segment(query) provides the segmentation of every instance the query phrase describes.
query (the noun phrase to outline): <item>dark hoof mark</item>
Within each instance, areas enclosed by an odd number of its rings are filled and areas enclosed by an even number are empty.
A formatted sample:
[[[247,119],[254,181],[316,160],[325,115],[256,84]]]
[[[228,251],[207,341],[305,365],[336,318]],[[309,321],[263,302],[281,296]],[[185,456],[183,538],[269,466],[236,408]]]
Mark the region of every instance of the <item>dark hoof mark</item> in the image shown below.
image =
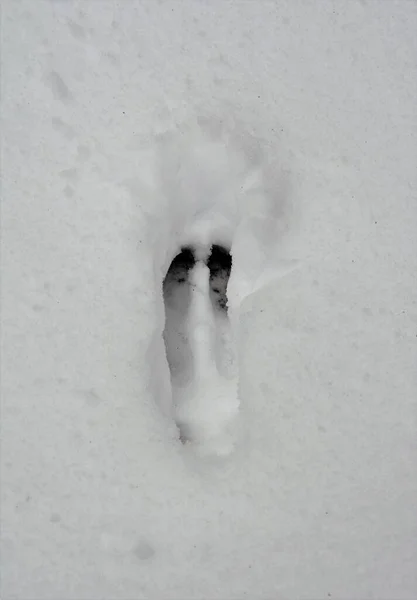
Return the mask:
[[[222,310],[227,312],[227,286],[232,266],[232,258],[229,250],[219,245],[213,245],[207,263],[207,265],[210,271],[210,292],[213,304]]]
[[[213,244],[210,255],[207,262],[207,266],[209,267],[211,273],[220,270],[226,270],[230,274],[231,269],[232,265],[232,258],[229,250],[219,245]]]
[[[165,327],[163,335],[166,350],[166,354],[173,385],[181,387],[191,380],[193,375],[193,358],[192,349],[188,337],[188,322],[190,305],[192,298],[192,287],[189,280],[190,270],[195,266],[195,259],[193,249],[189,247],[183,247],[171,262],[163,282],[163,296],[165,307]]]
[[[189,247],[183,247],[180,252],[172,261],[164,280],[164,288],[167,283],[171,283],[174,281],[181,284],[186,282],[188,279],[189,270],[195,265],[195,259],[193,249]]]

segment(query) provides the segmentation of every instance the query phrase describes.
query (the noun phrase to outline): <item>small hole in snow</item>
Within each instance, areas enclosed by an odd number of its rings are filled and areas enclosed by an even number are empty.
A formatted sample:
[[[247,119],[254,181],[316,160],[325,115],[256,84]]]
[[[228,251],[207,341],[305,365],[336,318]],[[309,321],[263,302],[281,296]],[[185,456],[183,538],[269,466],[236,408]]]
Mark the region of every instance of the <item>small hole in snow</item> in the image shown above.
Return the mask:
[[[215,295],[212,299],[214,307],[220,308],[222,310],[227,311],[227,288],[232,266],[232,258],[229,250],[219,245],[213,245],[211,251],[210,255],[207,261],[207,265],[210,271],[210,287],[211,293]]]

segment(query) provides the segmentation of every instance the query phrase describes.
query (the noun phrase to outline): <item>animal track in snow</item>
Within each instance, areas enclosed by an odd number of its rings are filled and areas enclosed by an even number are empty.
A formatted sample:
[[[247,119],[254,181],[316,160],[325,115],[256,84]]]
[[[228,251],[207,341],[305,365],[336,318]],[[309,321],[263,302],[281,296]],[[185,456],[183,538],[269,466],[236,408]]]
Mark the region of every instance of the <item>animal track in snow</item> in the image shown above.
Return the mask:
[[[150,380],[155,399],[169,419],[174,419],[183,441],[189,443],[200,454],[228,454],[242,440],[246,425],[238,410],[241,395],[243,401],[248,392],[241,376],[245,347],[244,303],[252,295],[295,267],[285,257],[283,238],[287,221],[284,208],[286,177],[282,165],[267,160],[262,142],[241,130],[240,125],[208,119],[198,119],[181,128],[174,127],[159,136],[155,146],[143,152],[142,177],[128,181],[128,190],[136,203],[139,197],[148,198],[154,209],[140,214],[147,226],[146,239],[153,262],[154,284],[153,307],[156,311],[156,326],[149,346]]]
[[[184,247],[171,263],[163,283],[163,289],[166,317],[164,336],[167,358],[170,370],[175,418],[183,443],[192,442],[211,453],[228,454],[233,448],[233,426],[238,409],[236,365],[233,338],[227,313],[227,285],[232,265],[231,255],[227,249],[214,244],[209,250]]]

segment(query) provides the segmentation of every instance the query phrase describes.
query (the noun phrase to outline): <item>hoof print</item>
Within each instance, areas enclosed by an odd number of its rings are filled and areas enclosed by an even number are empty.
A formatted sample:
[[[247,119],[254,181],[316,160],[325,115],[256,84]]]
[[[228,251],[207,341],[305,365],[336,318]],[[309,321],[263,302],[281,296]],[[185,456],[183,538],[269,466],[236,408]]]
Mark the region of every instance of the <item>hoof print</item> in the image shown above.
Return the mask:
[[[180,252],[172,261],[164,280],[164,288],[171,283],[187,283],[189,272],[195,264],[195,259],[193,249],[190,247],[183,247]]]
[[[231,271],[232,265],[232,257],[229,250],[222,246],[213,244],[210,255],[207,261],[207,265],[210,271],[210,294],[214,306],[223,311],[227,312],[227,286]]]

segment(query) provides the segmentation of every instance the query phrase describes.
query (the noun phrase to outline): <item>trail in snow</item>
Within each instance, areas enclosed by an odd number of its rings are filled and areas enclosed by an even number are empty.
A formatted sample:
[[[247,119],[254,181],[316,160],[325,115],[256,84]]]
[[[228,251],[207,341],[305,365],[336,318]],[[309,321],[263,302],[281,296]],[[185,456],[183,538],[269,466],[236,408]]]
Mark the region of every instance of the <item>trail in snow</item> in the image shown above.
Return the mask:
[[[195,249],[185,248],[173,259],[163,284],[166,315],[164,337],[168,362],[170,369],[175,419],[183,442],[192,442],[204,453],[208,452],[221,455],[230,453],[234,443],[233,427],[239,404],[237,394],[237,372],[233,337],[227,313],[227,284],[231,269],[231,257],[229,251],[215,244],[208,252],[204,246]]]

